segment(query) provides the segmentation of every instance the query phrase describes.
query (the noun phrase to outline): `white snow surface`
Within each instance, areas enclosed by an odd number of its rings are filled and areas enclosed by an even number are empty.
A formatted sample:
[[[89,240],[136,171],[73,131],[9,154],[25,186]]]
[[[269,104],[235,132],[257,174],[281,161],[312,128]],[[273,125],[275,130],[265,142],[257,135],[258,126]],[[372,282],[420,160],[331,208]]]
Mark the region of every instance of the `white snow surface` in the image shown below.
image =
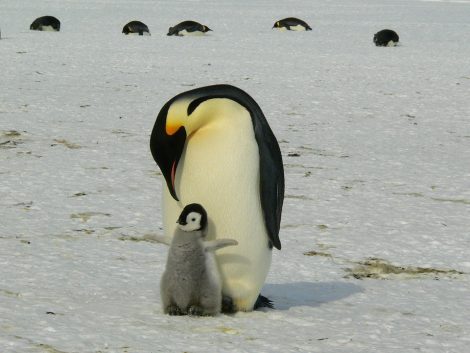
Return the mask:
[[[18,1],[4,0],[0,2],[0,273],[0,352],[70,353],[97,352],[437,352],[467,352],[470,341],[470,46],[470,1],[366,0],[235,1],[71,0]],[[176,94],[196,87],[226,82],[244,89],[259,103],[279,141],[285,165],[286,193],[281,231],[282,251],[274,251],[271,270],[262,293],[274,301],[276,309],[207,318],[171,317],[162,313],[158,284],[165,265],[167,246],[148,241],[149,234],[162,234],[161,200],[162,178],[149,150],[149,136],[161,106]],[[190,18],[214,29],[203,37],[179,38],[165,36],[169,26]],[[314,28],[308,32],[282,32],[270,30],[275,20],[296,15]],[[60,33],[29,31],[30,22],[42,15],[54,15],[62,21]],[[396,30],[401,46],[380,49],[372,44],[373,33],[385,28]],[[152,37],[131,37],[121,34],[122,26],[133,19],[148,24]],[[358,266],[372,258],[378,259],[358,272]]]

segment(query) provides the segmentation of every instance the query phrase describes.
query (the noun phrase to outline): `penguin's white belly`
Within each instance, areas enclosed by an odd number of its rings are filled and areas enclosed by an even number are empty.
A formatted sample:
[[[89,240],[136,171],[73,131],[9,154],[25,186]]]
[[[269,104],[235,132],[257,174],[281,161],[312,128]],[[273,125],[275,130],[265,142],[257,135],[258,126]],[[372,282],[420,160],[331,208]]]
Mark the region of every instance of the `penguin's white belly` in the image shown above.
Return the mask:
[[[301,25],[298,25],[294,26],[290,26],[290,30],[295,31],[304,31],[307,29],[303,26]]]
[[[141,35],[137,32],[131,32],[127,34],[130,36],[139,36]],[[150,33],[148,32],[143,32],[142,36],[150,36]]]
[[[200,31],[198,31],[188,32],[187,30],[183,30],[178,32],[178,36],[200,36],[204,35],[204,32]]]
[[[41,25],[41,30],[44,31],[55,31],[57,30],[52,27],[53,26],[48,25],[48,26],[43,25],[42,27]]]
[[[223,286],[223,293],[231,297],[238,310],[251,310],[256,300],[267,275],[272,260],[260,202],[259,181],[259,150],[255,139],[250,114],[235,102],[227,100],[231,114],[227,117],[222,117],[198,130],[188,138],[183,154],[177,168],[176,179],[176,192],[181,202],[176,202],[165,187],[163,202],[165,236],[171,236],[174,232],[177,218],[186,204],[199,203],[207,210],[209,220],[208,239],[223,238],[236,239],[239,244],[216,251]]]

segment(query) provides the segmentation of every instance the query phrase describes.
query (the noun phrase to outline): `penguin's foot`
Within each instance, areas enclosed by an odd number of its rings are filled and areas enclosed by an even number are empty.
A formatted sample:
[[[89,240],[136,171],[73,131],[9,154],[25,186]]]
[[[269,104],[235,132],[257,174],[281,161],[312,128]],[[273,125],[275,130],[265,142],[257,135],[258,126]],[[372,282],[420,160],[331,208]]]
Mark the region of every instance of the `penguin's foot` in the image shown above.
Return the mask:
[[[170,305],[167,309],[168,314],[172,316],[179,316],[184,315],[183,311],[177,306],[175,305]]]
[[[236,306],[232,298],[228,296],[224,295],[222,299],[222,307],[221,312],[227,314],[232,314],[238,311]],[[268,298],[260,294],[257,299],[254,305],[253,310],[256,310],[264,308],[274,309],[274,305],[272,301]]]
[[[227,314],[232,314],[236,312],[237,311],[236,309],[232,298],[228,296],[224,295],[223,294],[222,301],[221,312]]]
[[[188,315],[195,316],[204,316],[204,311],[201,307],[194,305],[193,305],[189,307],[188,311]]]
[[[257,299],[254,306],[254,310],[256,310],[262,308],[267,308],[274,309],[274,306],[272,301],[266,297],[260,294]]]

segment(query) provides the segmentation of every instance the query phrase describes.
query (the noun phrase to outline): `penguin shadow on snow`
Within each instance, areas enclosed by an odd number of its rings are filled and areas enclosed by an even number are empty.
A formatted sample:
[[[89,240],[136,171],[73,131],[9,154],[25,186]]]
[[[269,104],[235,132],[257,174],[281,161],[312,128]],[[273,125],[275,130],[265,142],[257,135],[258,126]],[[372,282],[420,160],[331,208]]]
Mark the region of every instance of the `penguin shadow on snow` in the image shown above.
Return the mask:
[[[305,306],[316,307],[331,302],[337,301],[358,293],[364,292],[363,288],[352,283],[336,281],[338,282],[298,282],[279,284],[267,284],[262,288],[262,293],[273,301],[275,310],[288,310],[295,307]]]

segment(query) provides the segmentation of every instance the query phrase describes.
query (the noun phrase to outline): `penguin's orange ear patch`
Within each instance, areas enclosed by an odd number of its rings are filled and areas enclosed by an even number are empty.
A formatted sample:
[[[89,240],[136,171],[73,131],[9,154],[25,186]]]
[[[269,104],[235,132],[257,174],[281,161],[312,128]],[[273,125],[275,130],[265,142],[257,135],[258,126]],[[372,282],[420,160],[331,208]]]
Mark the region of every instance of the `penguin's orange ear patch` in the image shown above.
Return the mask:
[[[187,122],[188,115],[187,114],[188,105],[190,104],[191,100],[185,99],[179,99],[174,102],[169,108],[166,118],[165,125],[165,130],[168,136],[174,135],[181,127],[185,127]]]
[[[167,121],[166,126],[166,128],[165,128],[167,135],[171,135],[170,136],[177,132],[182,125],[180,124],[176,124],[168,123]]]

